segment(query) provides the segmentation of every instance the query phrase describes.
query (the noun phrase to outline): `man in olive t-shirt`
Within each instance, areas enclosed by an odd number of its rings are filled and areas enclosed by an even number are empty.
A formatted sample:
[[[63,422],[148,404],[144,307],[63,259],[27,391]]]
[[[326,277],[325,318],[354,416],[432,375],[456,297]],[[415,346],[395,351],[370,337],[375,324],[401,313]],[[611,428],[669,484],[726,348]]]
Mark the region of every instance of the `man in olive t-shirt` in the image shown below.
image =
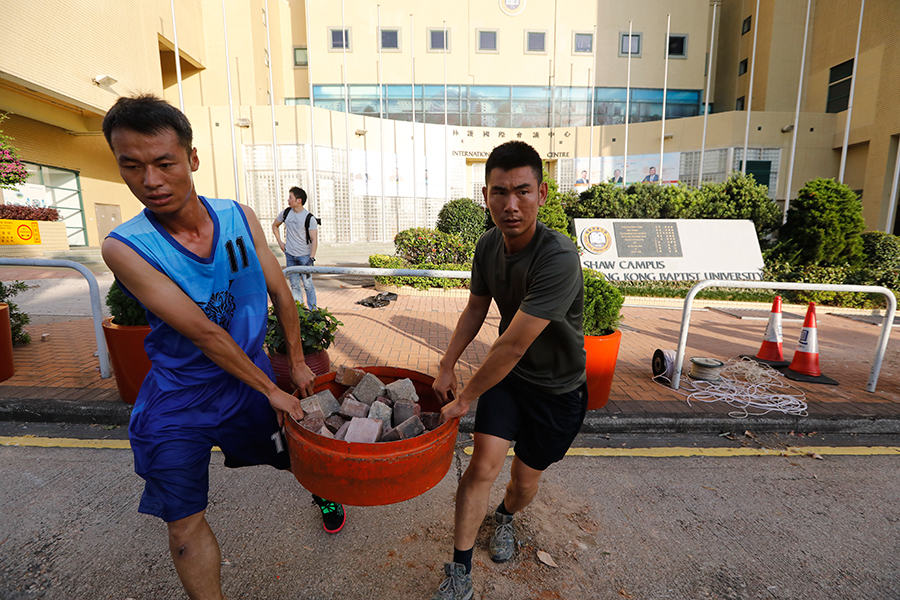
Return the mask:
[[[547,199],[547,183],[542,181],[542,162],[536,151],[525,142],[513,141],[494,148],[486,163],[485,201],[496,226],[483,235],[476,246],[468,303],[458,321],[433,386],[439,398],[446,403],[441,412],[446,420],[466,414],[472,402],[478,398],[472,459],[459,484],[456,500],[453,562],[445,564],[446,578],[432,598],[436,600],[467,600],[472,597],[471,562],[476,536],[486,511],[491,488],[504,463],[510,442],[515,440],[515,452],[505,496],[493,515],[496,526],[490,545],[491,559],[498,563],[511,559],[516,547],[512,514],[526,507],[536,494],[541,474],[549,465],[562,459],[580,429],[586,412],[587,397],[583,337],[583,280],[578,252],[569,238],[537,222],[537,211]],[[454,365],[481,328],[493,299],[501,312],[500,334],[480,367],[458,395]]]

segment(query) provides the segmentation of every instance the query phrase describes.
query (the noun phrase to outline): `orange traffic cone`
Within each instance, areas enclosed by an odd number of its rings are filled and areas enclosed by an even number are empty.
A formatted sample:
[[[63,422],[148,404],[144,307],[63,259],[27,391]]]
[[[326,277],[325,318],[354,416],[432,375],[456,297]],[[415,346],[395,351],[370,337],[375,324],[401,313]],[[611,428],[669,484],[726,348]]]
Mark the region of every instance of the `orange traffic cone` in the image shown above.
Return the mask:
[[[810,301],[802,330],[798,346],[788,370],[812,377],[819,377],[822,373],[819,364],[819,358],[817,340],[817,330],[815,310],[815,304]]]
[[[769,362],[784,362],[782,330],[782,297],[776,296],[773,303],[763,341],[759,351],[755,358]]]

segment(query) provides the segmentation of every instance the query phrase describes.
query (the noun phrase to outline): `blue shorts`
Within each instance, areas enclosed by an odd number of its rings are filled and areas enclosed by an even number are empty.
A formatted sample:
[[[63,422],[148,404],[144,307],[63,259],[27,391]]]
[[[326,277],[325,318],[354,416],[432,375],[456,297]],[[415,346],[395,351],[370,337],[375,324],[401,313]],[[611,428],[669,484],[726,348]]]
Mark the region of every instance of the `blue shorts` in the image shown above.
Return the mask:
[[[511,373],[499,383],[482,394],[478,400],[474,431],[516,442],[514,448],[515,455],[528,467],[541,471],[563,458],[579,432],[586,414],[587,404],[587,391],[586,384],[572,391],[561,394],[552,394],[538,390],[533,385]]]
[[[266,397],[226,373],[210,384],[186,387],[176,391],[163,391],[157,386],[151,369],[143,385],[129,424],[129,435],[135,463],[135,472],[146,481],[138,512],[154,515],[169,523],[204,510],[208,503],[208,470],[212,447],[217,444],[222,450],[227,468],[266,464],[281,469],[289,469],[290,461],[286,445],[275,414]],[[271,367],[267,357],[263,354],[253,361],[272,378]]]

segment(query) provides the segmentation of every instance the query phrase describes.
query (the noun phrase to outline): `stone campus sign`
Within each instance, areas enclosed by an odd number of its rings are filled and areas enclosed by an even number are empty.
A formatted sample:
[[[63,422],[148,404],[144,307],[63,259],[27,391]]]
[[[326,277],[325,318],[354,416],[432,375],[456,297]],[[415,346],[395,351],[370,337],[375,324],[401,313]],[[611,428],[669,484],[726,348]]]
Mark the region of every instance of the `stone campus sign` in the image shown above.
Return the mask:
[[[729,280],[762,280],[763,261],[753,223],[748,220],[687,220],[575,219],[576,233],[583,267],[602,272],[612,281],[694,281],[710,279]]]

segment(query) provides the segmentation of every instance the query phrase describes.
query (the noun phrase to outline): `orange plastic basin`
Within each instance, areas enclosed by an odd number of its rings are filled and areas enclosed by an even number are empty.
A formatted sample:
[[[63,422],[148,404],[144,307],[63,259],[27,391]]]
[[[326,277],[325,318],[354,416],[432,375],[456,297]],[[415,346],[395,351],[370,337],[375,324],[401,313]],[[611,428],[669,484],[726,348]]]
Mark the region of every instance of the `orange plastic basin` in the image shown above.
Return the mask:
[[[367,506],[391,504],[415,497],[434,487],[446,474],[451,464],[457,435],[459,419],[453,419],[415,438],[390,442],[364,443],[347,442],[324,437],[304,429],[289,418],[285,420],[285,429],[291,461],[291,469],[298,481],[310,492],[330,500],[348,505]],[[388,367],[359,367],[364,371],[374,374],[386,384],[408,377],[414,384],[423,412],[438,412],[440,404],[432,389],[433,377],[411,370]],[[336,383],[333,372],[315,378],[315,393],[329,388],[337,398],[347,387]]]

